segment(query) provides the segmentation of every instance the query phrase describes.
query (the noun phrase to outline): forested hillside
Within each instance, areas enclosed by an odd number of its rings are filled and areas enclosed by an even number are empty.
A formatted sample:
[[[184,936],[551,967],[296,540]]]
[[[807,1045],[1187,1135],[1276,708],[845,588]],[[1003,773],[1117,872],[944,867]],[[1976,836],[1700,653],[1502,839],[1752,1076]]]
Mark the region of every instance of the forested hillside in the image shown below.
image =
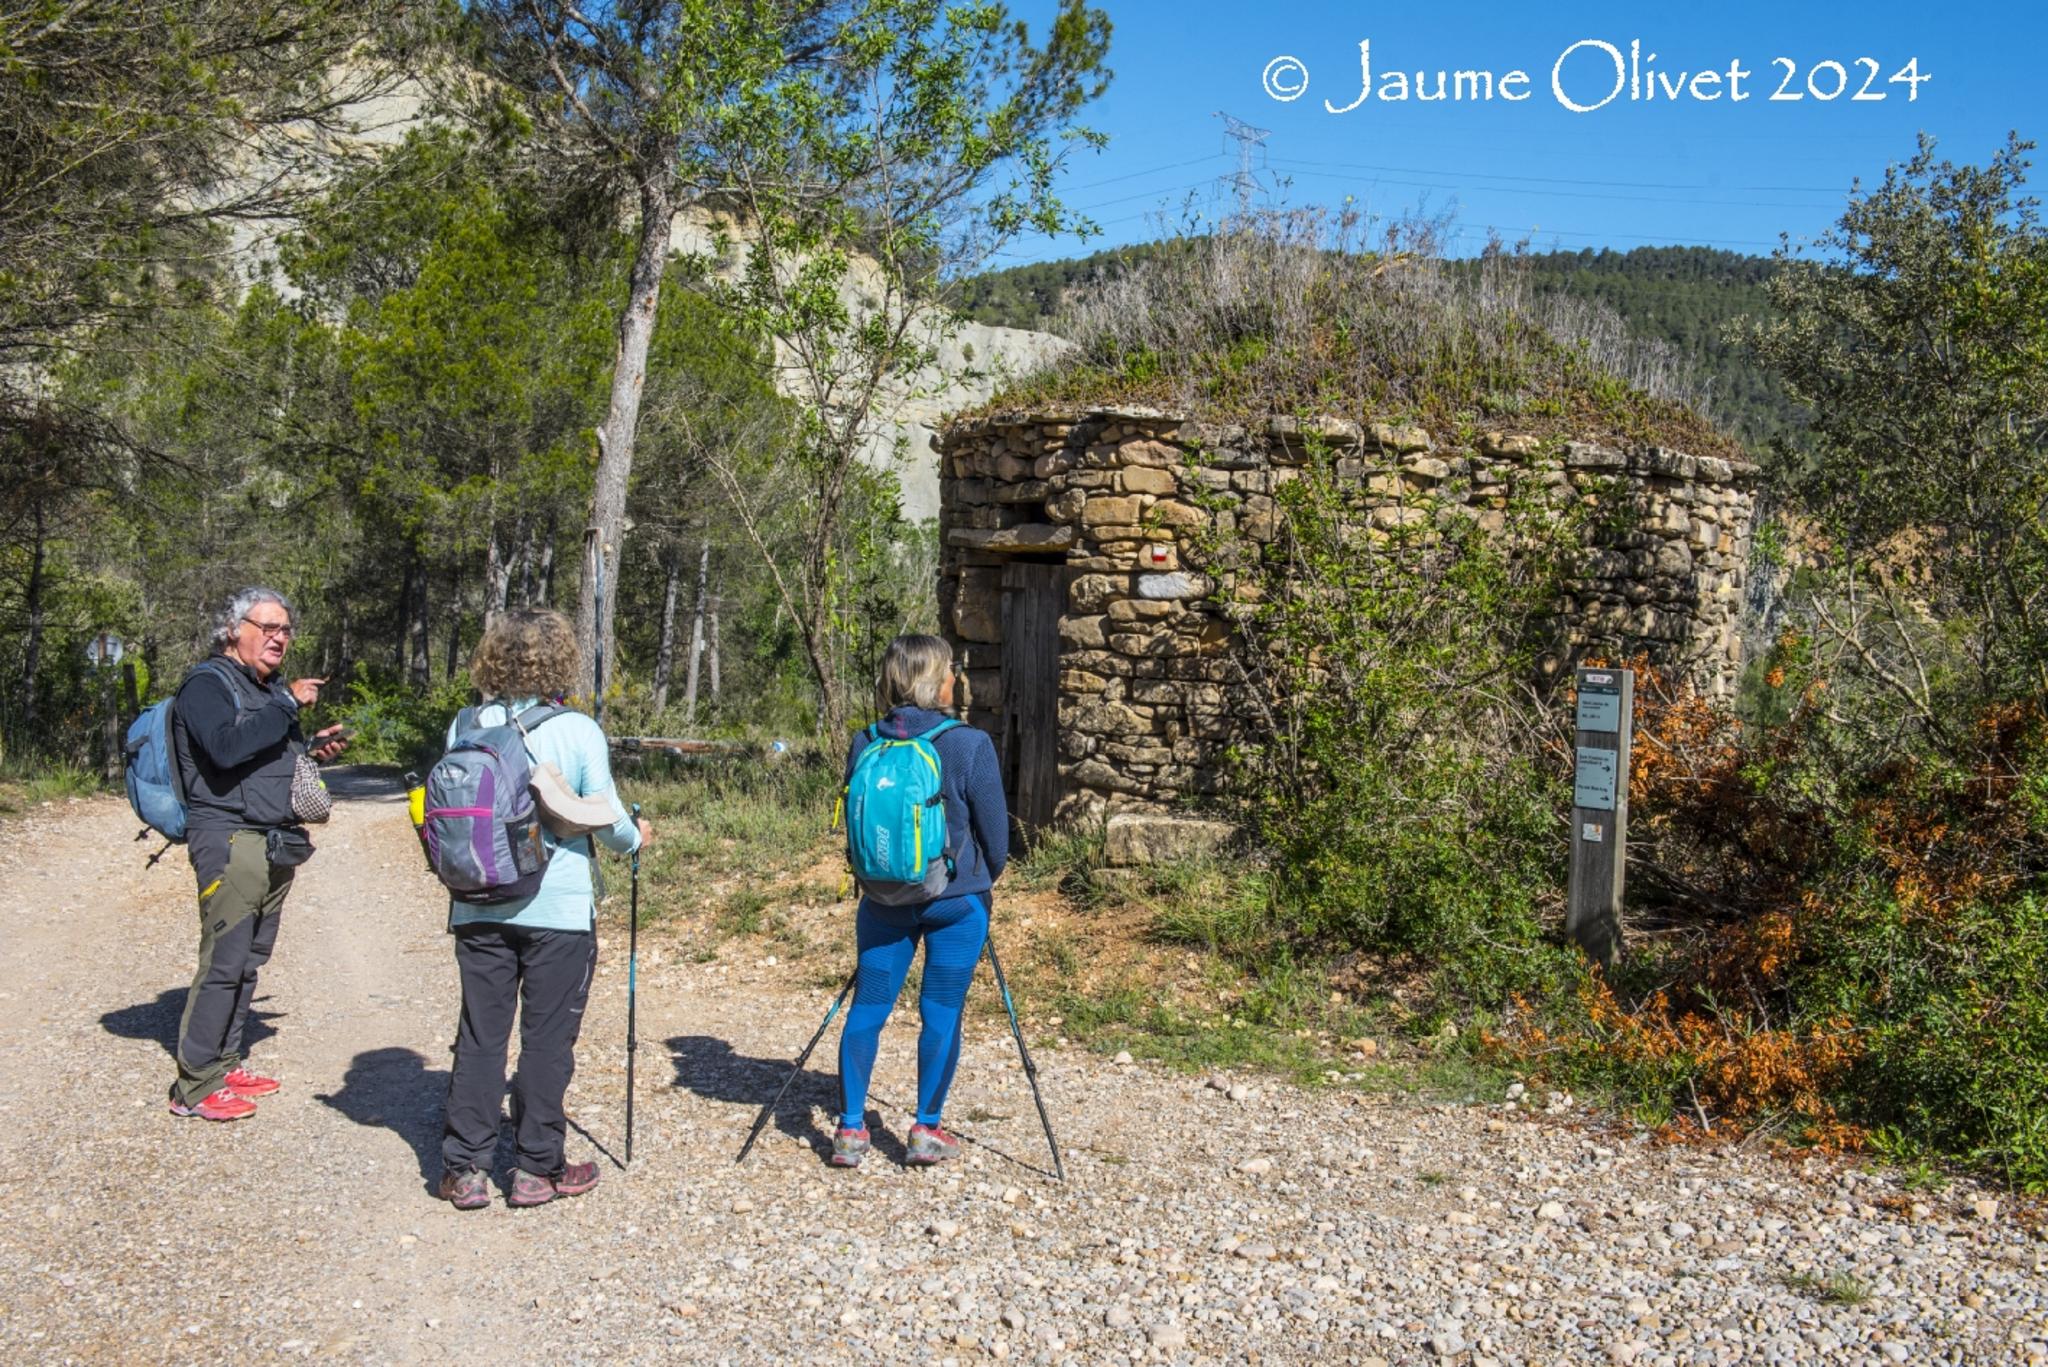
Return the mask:
[[[1643,247],[1620,253],[1609,249],[1529,254],[1514,258],[1532,297],[1568,296],[1612,311],[1634,337],[1671,346],[1707,392],[1707,412],[1720,427],[1755,447],[1798,427],[1799,407],[1729,332],[1736,319],[1768,315],[1770,307],[1764,286],[1777,266],[1769,259],[1701,247]],[[1156,252],[1156,244],[1140,244],[1070,259],[1026,265],[977,277],[965,285],[964,298],[968,316],[987,324],[1059,330],[1058,314],[1064,293],[1079,284],[1109,275]],[[1453,269],[1476,271],[1477,262],[1465,262]]]
[[[1107,16],[1063,0],[1049,32],[987,31],[925,2],[727,16],[723,10],[467,4],[88,0],[80,5],[1,7],[0,272],[0,766],[118,769],[120,724],[207,650],[216,614],[239,585],[269,584],[297,608],[293,669],[330,678],[324,702],[356,727],[355,759],[394,760],[431,745],[468,686],[464,662],[488,620],[509,609],[547,606],[575,615],[581,700],[647,730],[757,727],[837,734],[895,631],[932,622],[931,532],[902,516],[891,383],[938,359],[926,322],[964,266],[1020,229],[1068,221],[1050,190],[1066,129],[1106,82]],[[898,63],[921,70],[915,97],[877,117],[856,93]],[[678,238],[678,210],[700,198],[725,221]]]

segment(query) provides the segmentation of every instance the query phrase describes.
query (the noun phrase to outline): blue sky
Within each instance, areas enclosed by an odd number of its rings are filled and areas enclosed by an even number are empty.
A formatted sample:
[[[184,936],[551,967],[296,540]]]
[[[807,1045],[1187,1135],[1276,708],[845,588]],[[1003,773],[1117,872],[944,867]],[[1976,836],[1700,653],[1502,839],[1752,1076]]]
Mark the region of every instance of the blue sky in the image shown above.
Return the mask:
[[[1162,220],[1229,212],[1237,157],[1216,110],[1271,132],[1254,156],[1262,203],[1337,204],[1348,194],[1377,214],[1456,208],[1457,252],[1477,251],[1491,228],[1539,249],[1696,243],[1767,254],[1781,232],[1811,238],[1837,216],[1853,180],[1874,181],[1926,131],[1957,161],[1983,162],[2010,131],[2048,138],[2048,6],[1880,3],[1838,7],[1731,3],[1685,12],[1639,4],[1253,4],[1198,0],[1098,0],[1112,16],[1114,83],[1086,120],[1111,138],[1107,152],[1075,156],[1062,193],[1104,230],[1088,244],[1027,237],[990,265],[1050,259],[1160,236]],[[1435,92],[1438,70],[1526,71],[1528,99],[1417,101],[1370,100],[1341,114],[1360,94],[1360,40],[1370,40],[1375,92],[1396,69]],[[1610,44],[1626,64],[1638,39],[1641,100],[1623,91],[1601,109],[1574,114],[1552,92],[1553,64],[1583,39]],[[1567,98],[1592,105],[1615,86],[1614,59],[1589,43],[1569,56],[1559,74]],[[1735,61],[1745,70],[1742,102],[1730,101],[1727,71]],[[1805,99],[1770,100],[1788,76],[1777,56],[1797,63],[1786,90]],[[1915,87],[1889,78],[1902,71],[1927,77]],[[1674,103],[1657,71],[1680,90]],[[1691,82],[1704,69],[1721,78]]]

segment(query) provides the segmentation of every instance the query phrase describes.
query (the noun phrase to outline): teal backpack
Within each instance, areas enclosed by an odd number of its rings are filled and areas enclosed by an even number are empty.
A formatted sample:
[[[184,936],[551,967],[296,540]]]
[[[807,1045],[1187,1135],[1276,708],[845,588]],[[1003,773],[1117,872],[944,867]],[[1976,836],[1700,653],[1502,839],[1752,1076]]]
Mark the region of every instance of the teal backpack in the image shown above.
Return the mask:
[[[851,870],[866,896],[883,905],[909,905],[938,899],[953,876],[954,862],[949,847],[940,760],[932,740],[961,722],[949,718],[922,735],[903,739],[883,737],[878,724],[867,729],[870,741],[855,761],[842,801]]]

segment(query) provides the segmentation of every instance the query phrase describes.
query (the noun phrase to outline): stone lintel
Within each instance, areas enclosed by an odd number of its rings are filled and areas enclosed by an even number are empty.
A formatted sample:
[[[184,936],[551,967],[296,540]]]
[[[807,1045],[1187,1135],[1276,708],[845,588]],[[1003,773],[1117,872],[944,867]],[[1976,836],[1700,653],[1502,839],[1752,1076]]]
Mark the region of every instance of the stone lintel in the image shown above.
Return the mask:
[[[1028,523],[1001,529],[953,528],[947,532],[947,544],[968,549],[997,554],[1066,551],[1074,545],[1075,533],[1071,526],[1036,523]]]

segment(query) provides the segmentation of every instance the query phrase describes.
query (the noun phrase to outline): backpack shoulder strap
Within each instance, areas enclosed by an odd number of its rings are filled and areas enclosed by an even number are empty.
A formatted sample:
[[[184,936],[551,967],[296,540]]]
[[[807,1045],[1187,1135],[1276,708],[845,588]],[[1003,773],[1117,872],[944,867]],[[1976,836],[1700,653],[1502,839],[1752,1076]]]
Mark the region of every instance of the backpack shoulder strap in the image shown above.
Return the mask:
[[[935,726],[918,738],[927,741],[932,741],[945,732],[965,724],[957,718],[947,718]]]
[[[554,703],[538,703],[513,717],[513,724],[519,728],[523,734],[529,733],[546,722],[562,715],[569,713],[572,709]]]
[[[245,710],[242,691],[227,665],[217,655],[208,657],[194,664],[186,677],[188,682],[193,675],[204,672],[218,678],[227,688],[238,719]]]

